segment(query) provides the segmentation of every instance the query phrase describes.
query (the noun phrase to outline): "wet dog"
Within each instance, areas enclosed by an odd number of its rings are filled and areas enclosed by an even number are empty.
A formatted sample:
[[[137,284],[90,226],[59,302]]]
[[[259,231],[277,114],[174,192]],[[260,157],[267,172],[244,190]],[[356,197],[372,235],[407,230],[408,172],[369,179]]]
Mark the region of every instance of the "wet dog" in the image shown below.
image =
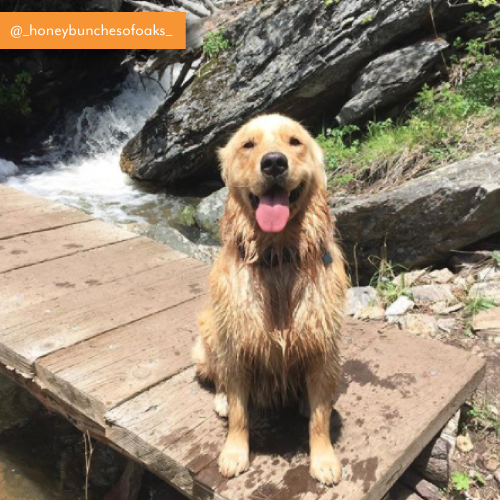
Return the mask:
[[[219,154],[223,177],[230,192],[221,225],[222,251],[210,274],[211,307],[199,317],[200,335],[193,352],[199,377],[215,382],[215,410],[221,416],[230,418],[228,436],[219,459],[219,471],[226,477],[236,476],[249,468],[249,401],[260,407],[281,405],[302,394],[306,395],[309,405],[310,472],[315,479],[329,485],[340,482],[341,465],[334,451],[330,437],[330,418],[333,398],[340,374],[339,343],[342,328],[345,291],[347,284],[343,257],[335,241],[334,228],[328,205],[323,156],[320,147],[300,124],[283,116],[275,114],[256,117],[238,130]]]

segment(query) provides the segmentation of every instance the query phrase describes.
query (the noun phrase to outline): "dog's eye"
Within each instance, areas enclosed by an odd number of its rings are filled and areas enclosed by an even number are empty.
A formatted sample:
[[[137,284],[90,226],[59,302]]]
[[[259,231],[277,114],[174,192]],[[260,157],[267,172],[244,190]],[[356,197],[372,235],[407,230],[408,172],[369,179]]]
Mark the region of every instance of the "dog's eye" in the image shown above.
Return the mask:
[[[293,146],[298,146],[302,144],[299,139],[298,139],[295,137],[291,137],[289,143]]]
[[[253,141],[248,141],[244,143],[243,147],[246,149],[252,149],[255,145]]]

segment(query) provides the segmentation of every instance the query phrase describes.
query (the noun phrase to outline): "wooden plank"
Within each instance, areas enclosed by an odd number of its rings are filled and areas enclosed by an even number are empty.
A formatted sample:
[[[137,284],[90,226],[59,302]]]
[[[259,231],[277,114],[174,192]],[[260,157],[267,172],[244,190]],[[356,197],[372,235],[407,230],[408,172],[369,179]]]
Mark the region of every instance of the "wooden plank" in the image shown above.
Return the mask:
[[[484,373],[484,362],[465,351],[411,335],[393,328],[384,329],[374,324],[351,322],[347,328],[344,349],[344,376],[335,405],[336,411],[332,424],[335,444],[344,465],[344,481],[334,489],[324,488],[308,476],[307,437],[307,422],[295,414],[285,414],[253,425],[251,436],[254,455],[250,471],[229,481],[223,480],[217,472],[216,460],[226,432],[226,424],[215,416],[212,409],[212,396],[195,381],[191,370],[182,373],[108,412],[107,417],[112,426],[106,435],[116,445],[136,457],[154,472],[196,498],[210,497],[236,500],[264,498],[272,500],[320,499],[355,500],[379,500],[477,386]],[[177,402],[175,407],[170,399],[171,393]],[[189,416],[183,413],[189,406]]]
[[[167,262],[183,258],[182,254],[170,249],[166,246],[141,237],[118,242],[94,249],[38,264],[34,267],[27,267],[0,274],[0,314],[15,311],[37,303],[43,302],[88,288],[93,287],[152,268],[157,267]],[[87,237],[81,239],[87,246],[91,244],[91,238]]]
[[[36,198],[21,192],[20,197],[26,197],[26,202],[28,209],[8,211],[0,216],[0,240],[11,238],[15,236],[62,227],[68,225],[75,224],[92,220],[91,216],[84,213],[73,208],[54,203],[42,204],[32,201]],[[21,198],[18,199],[19,203],[21,203]],[[4,204],[2,199],[1,205]]]
[[[53,202],[38,197],[27,195],[23,192],[3,187],[4,189],[0,190],[0,217],[8,213],[24,210],[30,210],[36,207],[53,205]]]
[[[79,224],[75,224],[54,229],[15,237],[5,240],[0,240],[0,273],[1,273],[70,255],[90,249],[107,245],[121,241],[137,238],[137,234],[110,226],[100,221],[92,221]]]
[[[203,294],[203,289],[199,284],[207,282],[208,268],[195,260],[185,258],[165,265],[108,283],[25,308],[13,314],[0,314],[0,362],[13,367],[23,373],[30,374],[35,360],[61,349],[177,305]]]
[[[191,365],[191,346],[197,335],[196,315],[202,308],[206,299],[202,296],[132,324],[112,331],[77,345],[52,354],[36,363],[36,373],[46,389],[72,405],[97,421],[103,424],[106,411],[179,372]]]

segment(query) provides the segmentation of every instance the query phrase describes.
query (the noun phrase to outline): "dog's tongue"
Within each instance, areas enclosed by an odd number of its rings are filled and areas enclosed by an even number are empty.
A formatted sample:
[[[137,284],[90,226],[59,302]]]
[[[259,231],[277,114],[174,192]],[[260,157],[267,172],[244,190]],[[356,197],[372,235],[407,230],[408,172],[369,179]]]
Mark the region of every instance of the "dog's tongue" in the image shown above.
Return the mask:
[[[289,206],[289,201],[286,191],[280,188],[274,188],[260,198],[260,202],[256,211],[256,218],[260,227],[264,232],[273,233],[281,232],[285,227],[288,221],[290,213]]]

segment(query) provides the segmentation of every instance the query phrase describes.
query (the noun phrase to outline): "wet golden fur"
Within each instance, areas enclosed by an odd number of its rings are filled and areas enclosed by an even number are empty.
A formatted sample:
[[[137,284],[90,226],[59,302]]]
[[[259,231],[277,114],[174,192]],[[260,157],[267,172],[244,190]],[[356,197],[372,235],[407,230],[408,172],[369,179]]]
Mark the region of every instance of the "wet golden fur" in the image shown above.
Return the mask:
[[[240,129],[220,152],[223,177],[229,189],[226,209],[221,224],[222,251],[210,275],[211,307],[199,319],[200,337],[194,349],[194,357],[200,377],[214,381],[216,388],[216,411],[223,416],[229,415],[229,435],[219,461],[221,473],[229,478],[248,469],[248,400],[260,406],[281,404],[301,393],[307,394],[310,408],[311,474],[320,481],[330,484],[340,481],[340,466],[330,442],[329,427],[331,406],[340,370],[338,343],[342,328],[344,296],[347,283],[343,258],[335,240],[333,224],[328,206],[322,152],[314,140],[298,123],[279,115],[265,115],[252,120]],[[289,194],[300,185],[302,190],[297,201],[290,206],[290,219],[281,233],[265,233],[259,228],[250,199],[251,194],[260,197],[269,189],[269,180],[261,172],[260,161],[264,154],[276,151],[283,153],[288,158],[289,168],[282,186]],[[272,267],[260,265],[271,250],[278,264]],[[326,266],[322,257],[328,251],[334,261]]]

